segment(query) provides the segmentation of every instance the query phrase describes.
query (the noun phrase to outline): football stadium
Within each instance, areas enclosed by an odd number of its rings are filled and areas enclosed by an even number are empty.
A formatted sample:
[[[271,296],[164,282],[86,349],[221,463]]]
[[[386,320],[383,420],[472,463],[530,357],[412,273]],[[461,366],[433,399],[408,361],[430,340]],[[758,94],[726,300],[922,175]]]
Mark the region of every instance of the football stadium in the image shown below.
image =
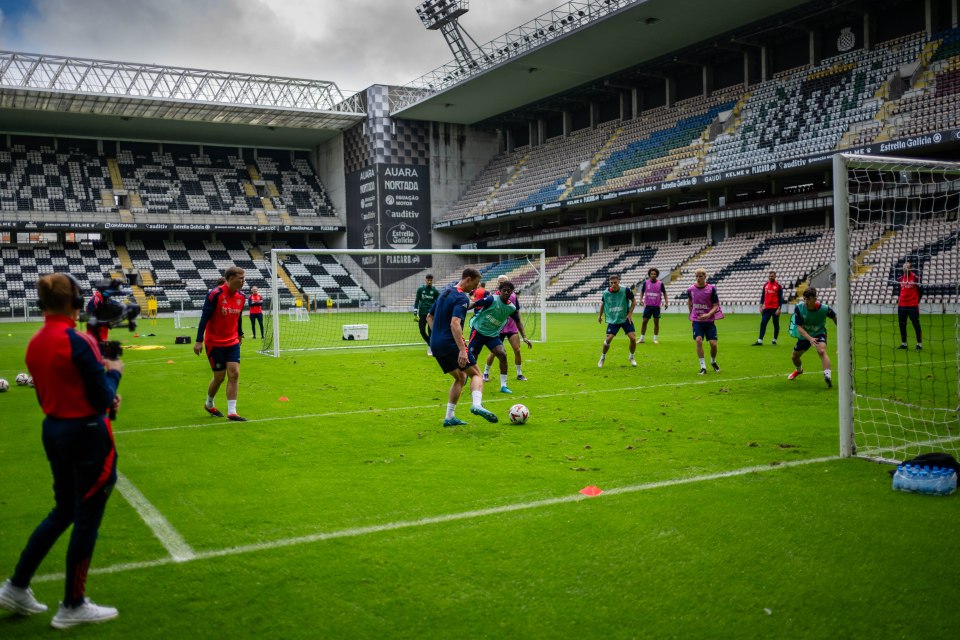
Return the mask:
[[[957,516],[955,458],[960,457],[960,13],[959,0],[570,0],[480,43],[471,36],[468,0],[409,2],[423,38],[444,39],[450,54],[414,80],[347,91],[326,80],[14,51],[0,54],[0,638],[31,638],[80,625],[89,638],[919,638],[956,633],[960,556],[947,548]]]

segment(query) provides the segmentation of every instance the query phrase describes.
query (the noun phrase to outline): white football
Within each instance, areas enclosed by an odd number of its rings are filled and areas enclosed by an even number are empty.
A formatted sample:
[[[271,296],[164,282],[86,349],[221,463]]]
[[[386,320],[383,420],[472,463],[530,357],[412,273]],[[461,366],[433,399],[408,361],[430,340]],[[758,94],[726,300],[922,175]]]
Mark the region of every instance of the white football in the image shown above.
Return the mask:
[[[18,373],[15,379],[17,386],[27,386],[30,376],[26,373]]]
[[[9,384],[7,380],[6,379],[0,378],[0,393],[5,392],[9,389]]]
[[[27,377],[26,386],[30,387],[34,387],[35,385],[33,376],[29,375]]]
[[[511,423],[519,425],[526,423],[529,417],[529,411],[525,405],[521,404],[514,404],[509,411],[509,415]]]

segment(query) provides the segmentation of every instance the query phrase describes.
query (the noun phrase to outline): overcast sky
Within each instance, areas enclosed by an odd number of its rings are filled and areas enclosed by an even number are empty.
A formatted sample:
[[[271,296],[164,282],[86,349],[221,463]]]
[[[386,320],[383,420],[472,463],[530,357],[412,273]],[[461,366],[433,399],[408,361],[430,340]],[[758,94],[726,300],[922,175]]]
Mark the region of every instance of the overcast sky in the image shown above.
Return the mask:
[[[414,9],[420,0],[0,0],[0,49],[13,51],[318,79],[335,82],[344,92],[360,90],[374,83],[403,85],[453,59],[441,33],[424,29]],[[561,0],[472,0],[469,13],[460,19],[461,24],[480,45],[565,2]]]

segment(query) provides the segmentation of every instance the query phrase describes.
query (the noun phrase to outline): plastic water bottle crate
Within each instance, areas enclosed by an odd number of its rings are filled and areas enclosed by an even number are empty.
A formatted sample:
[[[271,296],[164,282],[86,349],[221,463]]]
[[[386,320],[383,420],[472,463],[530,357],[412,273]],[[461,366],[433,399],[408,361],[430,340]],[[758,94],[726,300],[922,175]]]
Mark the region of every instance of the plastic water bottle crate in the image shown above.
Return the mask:
[[[905,464],[898,467],[893,477],[893,489],[908,492],[932,495],[949,495],[955,493],[957,486],[957,474],[953,469]]]

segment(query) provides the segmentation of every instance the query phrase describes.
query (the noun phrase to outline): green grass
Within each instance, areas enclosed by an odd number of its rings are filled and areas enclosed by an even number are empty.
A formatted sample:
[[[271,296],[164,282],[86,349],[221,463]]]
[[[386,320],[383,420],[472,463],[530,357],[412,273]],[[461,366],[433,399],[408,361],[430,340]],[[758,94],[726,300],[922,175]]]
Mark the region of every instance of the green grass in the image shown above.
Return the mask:
[[[471,425],[451,430],[440,427],[450,379],[420,347],[295,353],[277,360],[258,355],[254,343],[244,344],[239,410],[252,421],[241,425],[206,417],[200,406],[211,373],[188,345],[174,345],[172,322],[140,326],[157,337],[123,337],[127,342],[164,345],[164,351],[127,352],[121,415],[115,424],[120,470],[192,547],[198,558],[177,564],[125,498],[116,491],[107,509],[87,590],[92,599],[121,609],[118,620],[74,635],[101,638],[561,638],[791,638],[936,637],[956,630],[959,558],[952,550],[958,500],[894,493],[884,466],[860,460],[831,459],[838,451],[836,391],[825,388],[814,355],[804,357],[808,374],[788,383],[791,341],[783,330],[780,347],[751,348],[759,319],[733,315],[720,323],[720,373],[700,377],[687,322],[676,315],[664,318],[660,345],[638,345],[638,368],[628,366],[625,337],[615,339],[603,369],[596,368],[603,330],[592,315],[550,316],[549,342],[524,351],[526,383],[511,380],[514,396],[502,396],[495,381],[485,387],[485,404],[504,420],[493,426],[468,413],[469,397],[462,398],[458,415]],[[8,576],[28,535],[52,505],[50,477],[40,442],[40,413],[31,390],[15,387],[0,397],[0,577]],[[12,381],[36,325],[1,324],[0,375]],[[62,597],[63,539],[50,554],[33,586],[39,598],[53,606]],[[50,613],[26,620],[0,613],[0,638],[48,637]],[[522,428],[505,424],[508,407],[516,401],[529,406],[532,416]],[[921,367],[937,359],[912,353],[890,355]],[[587,484],[606,490],[600,497],[577,499]],[[756,471],[719,478],[702,477],[757,467]]]

